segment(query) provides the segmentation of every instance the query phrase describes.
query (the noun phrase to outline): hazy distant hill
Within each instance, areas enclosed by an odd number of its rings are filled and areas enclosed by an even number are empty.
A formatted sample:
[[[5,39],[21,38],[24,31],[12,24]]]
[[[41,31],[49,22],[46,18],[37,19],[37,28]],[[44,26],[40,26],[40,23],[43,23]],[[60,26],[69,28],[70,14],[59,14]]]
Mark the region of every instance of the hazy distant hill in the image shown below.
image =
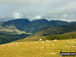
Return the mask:
[[[44,29],[45,28],[52,26],[58,26],[56,27],[68,25],[69,23],[65,21],[59,21],[57,20],[53,21],[55,20],[49,21],[45,19],[36,20],[30,21],[27,19],[21,18],[23,19],[18,19],[7,21],[9,22],[5,22],[1,25],[5,26],[9,26],[10,25],[11,26],[12,25],[16,27],[17,29],[31,33],[35,33],[40,31]]]
[[[12,25],[21,30],[24,30],[24,26],[25,27],[31,22],[27,19],[14,19],[16,20],[11,20],[3,23],[3,26],[11,26]]]
[[[25,38],[31,34],[24,31],[19,30],[21,29],[16,28],[16,26],[12,25],[6,25],[2,26],[3,22],[1,22],[0,25],[0,44],[2,44],[14,41]]]
[[[26,34],[26,32],[24,31],[22,31],[18,29],[14,26],[0,26],[0,32],[9,32],[17,34],[24,34],[22,33]]]

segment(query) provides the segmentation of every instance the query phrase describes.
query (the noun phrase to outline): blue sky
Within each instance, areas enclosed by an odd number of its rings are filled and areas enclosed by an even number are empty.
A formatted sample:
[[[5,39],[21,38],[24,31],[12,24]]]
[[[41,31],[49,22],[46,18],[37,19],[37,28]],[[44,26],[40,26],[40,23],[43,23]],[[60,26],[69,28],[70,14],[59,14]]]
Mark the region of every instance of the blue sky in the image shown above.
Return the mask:
[[[0,19],[9,20],[7,19],[21,18],[29,18],[31,20],[40,19],[41,18],[45,18],[49,20],[57,20],[72,21],[76,21],[76,0],[0,0]]]

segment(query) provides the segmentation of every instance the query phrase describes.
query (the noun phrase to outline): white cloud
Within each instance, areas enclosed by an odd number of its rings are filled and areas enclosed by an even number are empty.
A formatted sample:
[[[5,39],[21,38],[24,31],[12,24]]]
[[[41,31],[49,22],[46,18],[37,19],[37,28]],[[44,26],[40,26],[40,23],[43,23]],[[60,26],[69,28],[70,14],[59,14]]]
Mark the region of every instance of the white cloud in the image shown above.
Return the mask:
[[[0,14],[1,12],[0,16],[6,17],[14,17],[18,18],[22,17],[29,18],[41,18],[56,19],[65,19],[70,20],[68,19],[74,20],[76,17],[75,18],[76,12],[75,14],[76,10],[76,6],[75,8],[76,2],[76,0],[0,0]],[[13,12],[15,12],[14,15],[15,16],[13,16]],[[39,15],[41,16],[38,16]]]
[[[39,16],[36,16],[35,19],[41,19],[43,17]]]
[[[20,13],[21,12],[15,12],[13,17],[16,19],[17,18],[22,18],[22,17]]]

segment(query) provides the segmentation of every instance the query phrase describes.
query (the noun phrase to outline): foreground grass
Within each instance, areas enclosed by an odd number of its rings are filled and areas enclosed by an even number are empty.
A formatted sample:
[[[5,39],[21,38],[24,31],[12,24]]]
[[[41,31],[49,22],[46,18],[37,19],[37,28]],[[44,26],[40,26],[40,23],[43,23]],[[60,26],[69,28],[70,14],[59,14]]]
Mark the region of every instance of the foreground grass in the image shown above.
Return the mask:
[[[58,40],[46,41],[42,41],[28,42],[15,42],[7,44],[0,45],[0,57],[61,57],[59,54],[60,50],[62,49],[64,51],[68,52],[72,51],[70,52],[75,52],[76,50],[76,39],[71,39],[67,40]]]

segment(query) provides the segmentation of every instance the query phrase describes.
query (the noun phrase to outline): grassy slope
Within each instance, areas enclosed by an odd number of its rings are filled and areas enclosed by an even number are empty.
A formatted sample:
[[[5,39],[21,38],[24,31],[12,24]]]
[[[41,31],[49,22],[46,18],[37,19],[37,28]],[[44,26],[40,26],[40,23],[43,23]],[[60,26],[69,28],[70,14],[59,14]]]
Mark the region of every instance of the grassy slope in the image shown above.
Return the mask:
[[[34,38],[29,38],[21,40],[7,44],[0,45],[0,56],[3,57],[62,57],[59,55],[60,51],[61,50],[65,52],[75,52],[76,50],[76,38],[75,40],[76,36],[76,32],[70,32],[72,33],[67,33],[60,35],[51,36],[45,37],[40,37],[42,36]],[[39,41],[39,39],[41,39],[42,38],[45,40],[47,41]],[[53,40],[53,38],[56,39],[62,39],[60,40]],[[27,41],[32,41],[30,42],[25,42]],[[62,40],[65,39],[67,40]]]
[[[0,32],[0,44],[2,44],[14,41],[21,39],[23,39],[31,34],[18,34],[11,32]]]
[[[48,36],[30,36],[29,38],[21,39],[23,40],[18,40],[18,42],[22,42],[25,41],[23,42],[28,41],[39,41],[39,39],[46,40],[52,40],[59,39],[57,40],[69,39],[76,39],[76,32],[71,32],[69,33],[62,34],[60,35]]]
[[[59,54],[59,53],[62,48],[63,51],[70,52],[71,51],[72,52],[76,51],[76,39],[71,39],[67,40],[58,40],[46,41],[42,41],[28,42],[15,42],[7,44],[0,45],[0,56],[3,57],[61,57]]]

